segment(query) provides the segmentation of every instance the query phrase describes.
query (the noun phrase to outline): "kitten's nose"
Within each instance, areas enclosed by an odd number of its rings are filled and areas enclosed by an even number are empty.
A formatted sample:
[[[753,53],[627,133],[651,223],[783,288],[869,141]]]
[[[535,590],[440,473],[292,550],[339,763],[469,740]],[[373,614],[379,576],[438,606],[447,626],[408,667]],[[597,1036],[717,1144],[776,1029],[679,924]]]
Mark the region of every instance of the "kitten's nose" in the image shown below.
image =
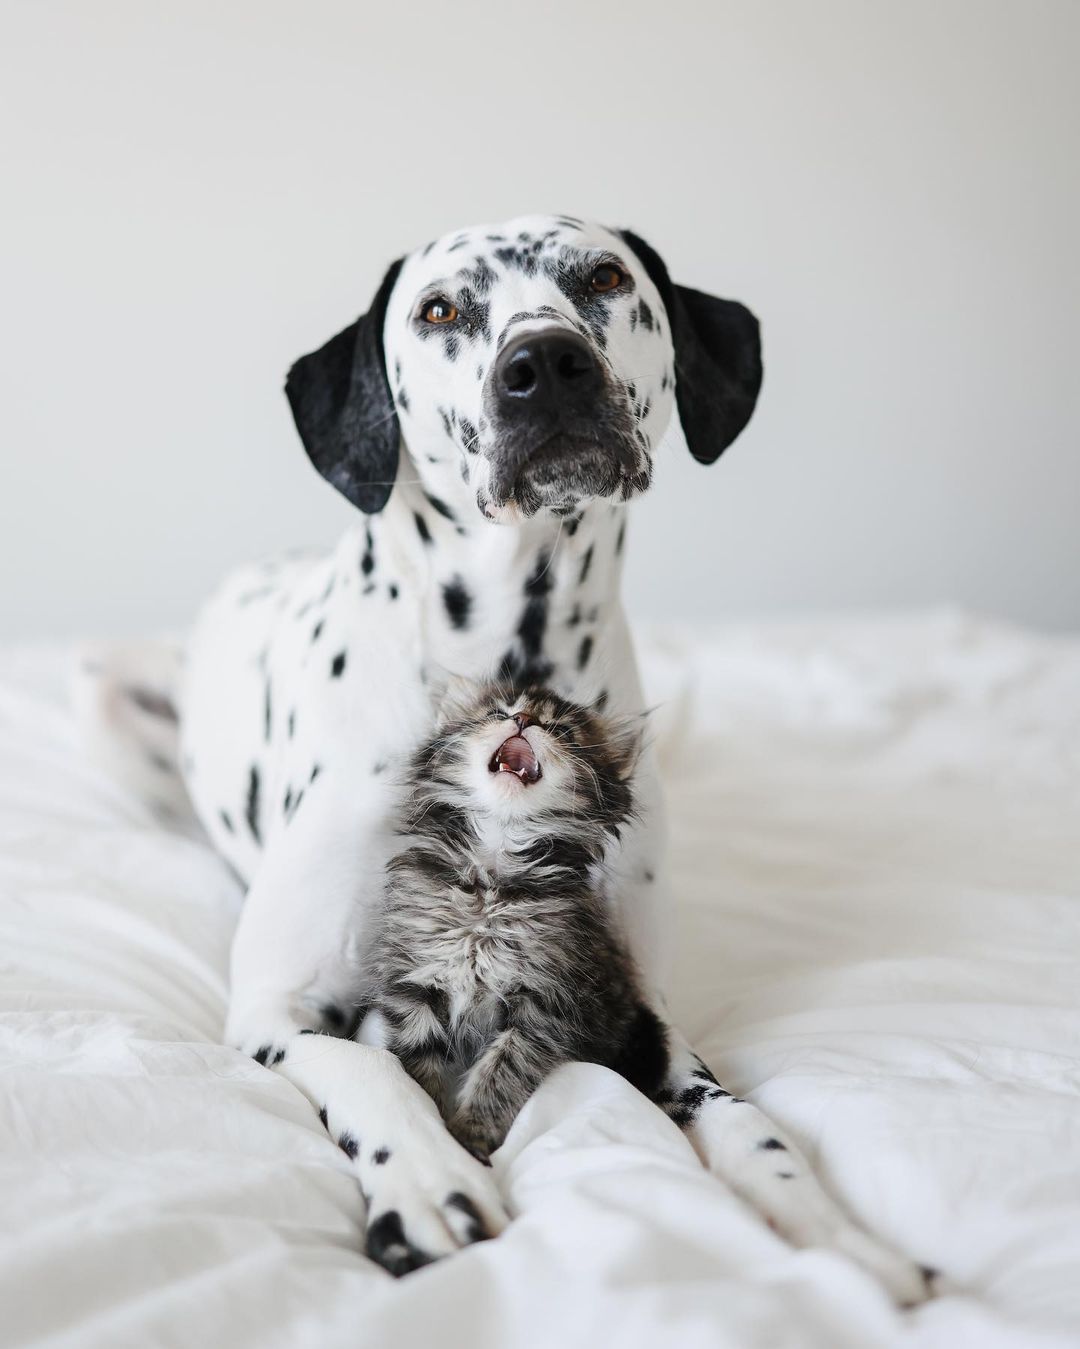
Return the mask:
[[[526,727],[530,725],[537,724],[535,718],[528,713],[523,711],[513,716],[512,719],[518,727],[519,732],[523,732]]]

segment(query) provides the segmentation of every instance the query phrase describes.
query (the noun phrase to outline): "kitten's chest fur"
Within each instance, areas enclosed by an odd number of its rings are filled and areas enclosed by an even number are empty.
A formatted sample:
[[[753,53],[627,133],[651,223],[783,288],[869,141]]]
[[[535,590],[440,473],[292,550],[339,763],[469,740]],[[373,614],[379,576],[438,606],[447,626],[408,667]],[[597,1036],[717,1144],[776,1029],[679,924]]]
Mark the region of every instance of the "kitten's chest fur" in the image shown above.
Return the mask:
[[[386,970],[391,979],[399,976],[438,991],[446,1001],[440,1010],[452,1028],[485,1032],[497,1026],[499,1005],[522,986],[559,978],[570,942],[578,942],[598,924],[598,902],[580,879],[573,894],[563,878],[530,879],[468,864],[438,879],[425,876],[420,863],[400,876],[387,917],[386,943],[394,970]]]

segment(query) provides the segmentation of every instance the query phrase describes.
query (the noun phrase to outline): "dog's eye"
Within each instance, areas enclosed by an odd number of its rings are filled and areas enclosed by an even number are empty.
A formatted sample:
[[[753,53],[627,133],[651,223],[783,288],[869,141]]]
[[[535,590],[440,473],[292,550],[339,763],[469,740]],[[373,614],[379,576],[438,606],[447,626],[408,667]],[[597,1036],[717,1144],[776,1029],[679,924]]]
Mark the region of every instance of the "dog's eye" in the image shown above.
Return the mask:
[[[594,292],[601,293],[609,292],[619,287],[624,278],[623,274],[616,266],[609,264],[602,264],[593,270],[590,280],[590,287]]]
[[[428,302],[424,309],[422,317],[426,322],[434,324],[444,324],[454,322],[458,316],[458,310],[453,303],[443,298],[437,298]]]

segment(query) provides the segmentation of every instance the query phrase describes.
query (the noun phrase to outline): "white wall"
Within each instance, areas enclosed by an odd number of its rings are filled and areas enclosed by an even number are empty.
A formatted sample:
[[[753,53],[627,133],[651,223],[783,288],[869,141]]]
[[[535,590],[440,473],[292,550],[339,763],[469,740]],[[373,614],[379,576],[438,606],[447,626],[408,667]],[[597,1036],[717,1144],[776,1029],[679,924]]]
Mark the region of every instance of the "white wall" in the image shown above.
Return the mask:
[[[635,227],[661,249],[677,279],[748,301],[764,321],[767,372],[763,400],[748,432],[713,470],[674,459],[636,515],[628,590],[637,613],[715,616],[913,605],[948,600],[1046,625],[1080,625],[1079,161],[1078,0],[750,0],[543,4],[286,2],[17,0],[6,6],[0,49],[3,142],[1,632],[20,635],[129,630],[181,622],[224,567],[247,555],[332,538],[349,511],[307,466],[279,388],[288,364],[362,311],[388,259],[454,225],[537,209],[565,210]]]

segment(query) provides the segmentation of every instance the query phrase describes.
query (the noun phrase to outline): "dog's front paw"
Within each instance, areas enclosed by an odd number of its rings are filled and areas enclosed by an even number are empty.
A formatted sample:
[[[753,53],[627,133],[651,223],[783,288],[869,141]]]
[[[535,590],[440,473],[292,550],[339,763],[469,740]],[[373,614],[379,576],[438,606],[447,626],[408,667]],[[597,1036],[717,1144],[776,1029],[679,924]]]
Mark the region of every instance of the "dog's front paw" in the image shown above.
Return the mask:
[[[865,1269],[881,1283],[899,1306],[907,1308],[915,1307],[933,1297],[938,1291],[939,1273],[930,1267],[917,1264],[879,1241],[874,1237],[851,1224],[847,1224],[820,1243],[846,1256]]]
[[[898,1304],[913,1307],[936,1294],[938,1273],[900,1254],[854,1223],[821,1185],[794,1142],[750,1104],[723,1089],[700,1063],[681,1092],[673,1095],[668,1111],[683,1125],[706,1167],[760,1214],[776,1233],[798,1248],[830,1249],[857,1263],[883,1285]]]
[[[414,1134],[394,1146],[377,1147],[370,1155],[356,1158],[368,1204],[366,1251],[369,1257],[398,1277],[462,1248],[497,1235],[509,1221],[490,1168],[446,1132],[440,1119],[425,1139]]]

